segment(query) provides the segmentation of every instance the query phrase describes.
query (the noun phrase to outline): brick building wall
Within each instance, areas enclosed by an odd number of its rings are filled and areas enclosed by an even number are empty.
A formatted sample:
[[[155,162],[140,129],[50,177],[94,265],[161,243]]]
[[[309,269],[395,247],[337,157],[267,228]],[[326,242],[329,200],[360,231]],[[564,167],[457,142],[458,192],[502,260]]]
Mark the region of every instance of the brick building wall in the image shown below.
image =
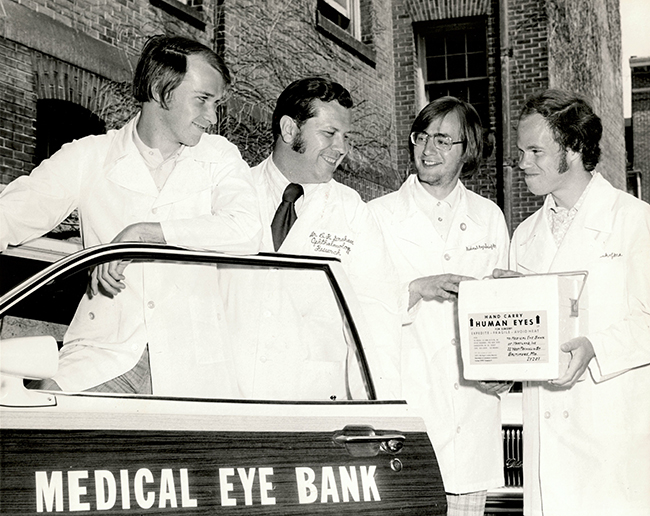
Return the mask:
[[[229,105],[227,126],[223,129],[230,139],[239,146],[246,160],[253,165],[268,156],[272,147],[270,119],[277,98],[283,89],[296,79],[311,76],[326,76],[342,84],[351,92],[355,105],[353,112],[355,146],[336,175],[336,179],[356,188],[365,199],[370,199],[393,189],[400,184],[396,172],[396,144],[392,128],[394,124],[393,37],[391,29],[391,0],[361,1],[362,32],[360,41],[353,41],[322,21],[316,0],[299,0],[288,3],[253,0],[234,0],[220,5],[223,30],[222,41],[226,58],[234,74],[233,100]],[[361,54],[359,50],[369,51],[370,55]]]
[[[128,87],[134,63],[144,40],[153,33],[182,33],[222,50],[235,78],[234,94],[224,112],[222,132],[240,146],[248,163],[255,164],[270,151],[270,114],[278,94],[292,80],[307,75],[327,75],[347,86],[355,100],[356,147],[336,178],[358,189],[367,200],[398,187],[409,172],[407,140],[411,122],[424,103],[414,35],[414,22],[485,18],[488,43],[489,115],[485,123],[496,148],[476,177],[466,182],[470,188],[500,203],[512,228],[537,208],[542,200],[531,197],[516,167],[516,120],[524,98],[551,85],[577,90],[591,99],[604,122],[603,170],[616,186],[625,186],[621,78],[617,75],[620,50],[618,0],[444,0],[360,0],[363,21],[360,42],[347,40],[321,20],[318,0],[283,2],[248,0],[203,0],[198,8],[187,8],[172,0],[107,0],[100,5],[46,0],[5,0],[0,15],[0,116],[0,182],[5,183],[33,168],[35,105],[39,98],[83,98],[90,83],[101,100],[85,101],[86,106],[107,122],[108,128],[122,124],[133,108]]]
[[[523,174],[517,166],[518,158],[516,136],[518,117],[527,99],[531,96],[549,87],[548,62],[549,58],[548,39],[548,19],[546,9],[547,0],[523,0],[525,1],[508,2],[507,25],[510,46],[508,50],[511,54],[509,84],[509,133],[504,136],[504,164],[513,168],[506,181],[509,189],[510,205],[509,219],[512,232],[519,223],[532,214],[542,205],[543,198],[531,195],[523,178]]]
[[[35,150],[36,138],[34,125],[36,98],[32,76],[32,70],[29,50],[22,46],[13,42],[0,39],[0,184],[6,184],[20,175],[26,174],[31,171]]]
[[[509,3],[509,30],[513,51],[511,115],[514,125],[527,96],[549,87],[565,89],[582,95],[589,101],[603,122],[602,153],[598,169],[616,187],[626,190],[624,126],[622,84],[620,69],[621,50],[619,0],[528,0]],[[511,225],[513,229],[542,204],[543,199],[533,197],[528,193],[520,170],[515,165],[512,176],[512,202]],[[511,157],[516,157],[516,130],[510,144]]]
[[[122,125],[133,113],[135,109],[129,86],[134,66],[143,43],[151,35],[166,32],[187,35],[210,45],[213,33],[212,12],[201,14],[206,29],[197,28],[157,5],[165,2],[134,0],[109,0],[99,3],[35,0],[28,1],[4,0],[0,12],[0,138],[0,184],[6,184],[17,177],[30,172],[34,166],[36,142],[35,126],[37,100],[42,99],[69,100],[85,107],[107,122],[108,128]]]
[[[641,173],[641,197],[645,202],[650,202],[650,57],[630,58],[632,93],[632,128],[633,150],[633,168]]]
[[[482,0],[474,2],[465,2],[454,0],[439,1],[433,0],[402,0],[393,2],[393,23],[395,66],[395,132],[398,144],[397,165],[403,181],[413,171],[408,148],[408,139],[412,122],[426,103],[422,86],[421,71],[418,62],[414,25],[418,23],[479,17],[487,19],[489,95],[490,100],[489,119],[481,121],[490,133],[489,140],[494,142],[498,121],[500,123],[498,95],[498,47],[499,31],[497,14],[498,4],[497,0]],[[502,192],[500,173],[496,165],[496,152],[493,151],[481,168],[472,178],[465,179],[464,183],[472,190],[497,202]]]

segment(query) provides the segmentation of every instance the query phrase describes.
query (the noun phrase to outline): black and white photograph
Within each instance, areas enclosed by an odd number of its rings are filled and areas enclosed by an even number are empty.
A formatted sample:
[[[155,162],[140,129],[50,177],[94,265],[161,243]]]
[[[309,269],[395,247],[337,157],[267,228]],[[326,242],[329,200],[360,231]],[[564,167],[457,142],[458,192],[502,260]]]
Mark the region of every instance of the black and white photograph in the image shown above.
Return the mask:
[[[650,0],[0,0],[0,514],[159,515],[650,516]]]

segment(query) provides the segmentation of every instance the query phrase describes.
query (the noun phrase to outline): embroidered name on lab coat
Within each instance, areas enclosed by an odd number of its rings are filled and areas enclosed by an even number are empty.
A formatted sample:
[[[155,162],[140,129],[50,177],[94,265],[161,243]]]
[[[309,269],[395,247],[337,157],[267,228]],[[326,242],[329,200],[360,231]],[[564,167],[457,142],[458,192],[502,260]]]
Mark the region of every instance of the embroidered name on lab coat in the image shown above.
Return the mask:
[[[496,244],[494,243],[490,243],[492,244],[481,244],[470,246],[466,246],[466,251],[483,250],[491,250],[496,248]]]
[[[340,235],[329,232],[312,232],[309,236],[311,246],[314,252],[323,253],[335,256],[342,256],[349,255],[354,245],[354,241],[346,235]]]

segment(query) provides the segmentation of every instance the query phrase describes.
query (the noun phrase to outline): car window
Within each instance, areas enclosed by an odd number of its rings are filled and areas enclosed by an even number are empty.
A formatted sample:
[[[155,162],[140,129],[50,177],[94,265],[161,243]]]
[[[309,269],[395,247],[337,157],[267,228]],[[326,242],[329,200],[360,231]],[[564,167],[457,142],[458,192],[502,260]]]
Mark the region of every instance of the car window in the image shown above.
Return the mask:
[[[159,349],[177,354],[179,362],[196,359],[199,364],[216,365],[218,373],[204,381],[204,390],[189,392],[183,388],[187,383],[183,377],[175,378],[173,368],[168,372],[179,396],[204,396],[241,399],[328,401],[334,400],[367,399],[372,392],[357,331],[339,287],[326,262],[306,264],[293,260],[238,258],[206,253],[184,254],[180,251],[173,255],[162,253],[149,257],[140,252],[135,257],[127,254],[128,264],[124,270],[124,290],[114,297],[104,293],[90,294],[89,283],[93,269],[102,263],[117,260],[114,253],[56,271],[56,263],[38,287],[24,295],[19,287],[3,298],[5,309],[0,315],[0,339],[51,334],[61,346],[93,346],[105,349],[148,340],[150,362],[155,365]],[[145,332],[139,335],[133,333],[138,321],[144,321]],[[17,303],[7,301],[17,297],[23,296]]]

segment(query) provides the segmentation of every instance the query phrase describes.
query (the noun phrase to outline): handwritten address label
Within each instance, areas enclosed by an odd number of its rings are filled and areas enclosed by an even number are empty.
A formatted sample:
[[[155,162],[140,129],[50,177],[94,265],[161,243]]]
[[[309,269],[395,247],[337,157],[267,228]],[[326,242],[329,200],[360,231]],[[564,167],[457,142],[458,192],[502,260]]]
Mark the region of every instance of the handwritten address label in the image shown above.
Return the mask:
[[[467,322],[469,327],[470,359],[470,364],[510,364],[533,363],[549,363],[549,343],[546,311],[531,311],[529,312],[510,312],[469,314]]]

